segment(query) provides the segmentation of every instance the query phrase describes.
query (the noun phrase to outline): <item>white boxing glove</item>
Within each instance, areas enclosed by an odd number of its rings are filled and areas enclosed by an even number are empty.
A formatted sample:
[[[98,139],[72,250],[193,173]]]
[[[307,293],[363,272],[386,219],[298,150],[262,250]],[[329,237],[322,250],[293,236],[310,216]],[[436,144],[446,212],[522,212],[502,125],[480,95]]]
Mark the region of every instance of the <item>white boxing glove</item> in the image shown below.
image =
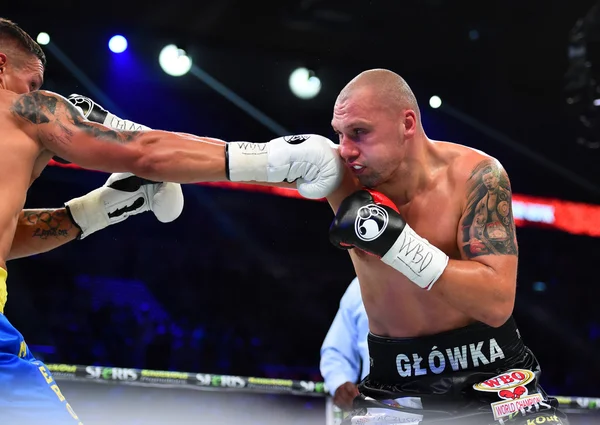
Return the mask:
[[[141,131],[150,130],[150,128],[146,126],[127,120],[122,119],[108,111],[100,105],[88,97],[76,94],[71,94],[68,99],[79,111],[84,117],[90,121],[102,124],[113,129],[124,131]]]
[[[302,196],[312,199],[324,198],[334,191],[340,185],[343,174],[342,162],[337,151],[337,146],[330,140],[320,135],[309,134],[279,137],[266,143],[243,142],[237,141],[226,144],[226,167],[227,177],[230,181],[239,182],[257,181],[262,182],[295,182],[298,190]]]
[[[65,205],[73,221],[82,230],[78,239],[82,239],[108,226],[123,221],[129,217],[149,210],[153,212],[159,221],[164,223],[173,221],[181,214],[184,203],[183,193],[179,184],[171,183],[154,183],[140,178],[130,173],[113,173],[103,186],[81,197],[70,200]]]

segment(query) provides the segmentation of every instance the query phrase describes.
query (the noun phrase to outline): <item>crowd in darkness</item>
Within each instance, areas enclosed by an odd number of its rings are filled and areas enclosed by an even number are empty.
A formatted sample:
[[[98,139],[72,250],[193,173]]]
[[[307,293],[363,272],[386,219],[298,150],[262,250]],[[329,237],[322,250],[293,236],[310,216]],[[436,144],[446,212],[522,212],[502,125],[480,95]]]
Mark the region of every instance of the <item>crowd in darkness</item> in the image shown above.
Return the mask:
[[[319,348],[336,311],[341,296],[354,275],[347,253],[332,247],[325,236],[331,217],[325,204],[259,194],[233,193],[223,196],[221,189],[187,188],[186,207],[181,218],[172,224],[157,224],[151,216],[141,216],[55,251],[10,263],[9,296],[6,313],[32,347],[53,347],[39,352],[47,362],[56,362],[255,376],[271,376],[318,380]],[[600,397],[595,384],[600,378],[600,368],[595,360],[600,346],[600,290],[594,268],[600,240],[546,229],[518,228],[520,258],[515,318],[527,345],[531,347],[542,365],[542,382],[549,393]],[[239,207],[253,204],[252,210]]]
[[[97,365],[258,376],[294,377],[298,379],[320,380],[318,369],[318,346],[329,325],[325,321],[318,327],[306,321],[307,307],[276,301],[277,290],[259,299],[241,288],[221,288],[210,295],[180,287],[182,296],[176,296],[160,310],[148,302],[139,302],[139,287],[148,288],[143,282],[111,279],[97,279],[87,276],[73,276],[62,281],[63,285],[43,288],[38,286],[30,294],[37,315],[43,319],[44,332],[26,336],[34,351],[39,345],[42,358],[49,362],[61,362],[70,364]],[[235,273],[227,274],[220,270],[202,270],[203,276],[215,282],[245,282]],[[276,287],[278,281],[267,274],[255,273],[252,277],[268,287]],[[120,286],[118,296],[105,292]],[[44,352],[47,345],[54,347],[54,352]],[[131,293],[131,299],[124,298]]]

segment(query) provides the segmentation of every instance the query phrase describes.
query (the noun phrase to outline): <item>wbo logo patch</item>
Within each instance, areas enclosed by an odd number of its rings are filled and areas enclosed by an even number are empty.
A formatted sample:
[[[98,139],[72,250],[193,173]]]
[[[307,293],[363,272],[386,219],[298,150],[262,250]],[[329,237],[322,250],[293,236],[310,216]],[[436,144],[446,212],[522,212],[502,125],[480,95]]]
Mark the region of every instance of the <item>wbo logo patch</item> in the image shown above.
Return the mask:
[[[532,371],[521,369],[511,369],[502,374],[496,376],[479,383],[473,385],[473,388],[478,391],[495,392],[499,392],[503,390],[512,390],[518,387],[523,387],[532,381],[536,377]]]

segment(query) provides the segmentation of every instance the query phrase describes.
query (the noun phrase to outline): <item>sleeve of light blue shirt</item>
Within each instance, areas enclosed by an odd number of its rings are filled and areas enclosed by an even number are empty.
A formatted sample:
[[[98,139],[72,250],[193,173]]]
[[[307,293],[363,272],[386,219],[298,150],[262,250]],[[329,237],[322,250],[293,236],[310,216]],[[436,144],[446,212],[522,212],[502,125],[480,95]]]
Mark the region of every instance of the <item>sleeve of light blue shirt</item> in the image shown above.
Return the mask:
[[[359,331],[357,325],[356,311],[362,303],[358,280],[354,279],[345,292],[340,302],[340,306],[321,347],[320,372],[330,393],[334,394],[336,389],[345,382],[357,382],[360,376],[361,366],[361,360],[358,348]]]

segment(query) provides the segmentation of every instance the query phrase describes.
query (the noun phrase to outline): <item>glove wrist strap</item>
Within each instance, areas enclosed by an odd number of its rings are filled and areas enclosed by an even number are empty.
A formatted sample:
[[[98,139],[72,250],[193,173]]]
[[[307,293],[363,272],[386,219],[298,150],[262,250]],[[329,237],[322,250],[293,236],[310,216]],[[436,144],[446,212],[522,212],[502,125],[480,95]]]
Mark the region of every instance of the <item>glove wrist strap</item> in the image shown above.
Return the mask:
[[[151,130],[150,128],[140,124],[127,120],[122,119],[112,113],[108,112],[103,124],[104,125],[113,129],[124,131],[134,131]]]
[[[80,240],[84,237],[83,234],[83,230],[81,227],[74,218],[70,208],[69,203],[65,203],[64,205],[68,216],[71,221],[73,225],[79,229],[79,232],[76,238],[76,240]]]
[[[438,279],[445,269],[450,258],[442,251],[417,234],[407,223],[401,234],[392,246],[381,259],[386,264],[396,269],[421,288],[429,290]]]
[[[101,195],[103,188],[99,188],[81,197],[75,198],[64,204],[74,224],[81,229],[78,239],[83,239],[93,233],[106,227],[110,224],[109,219],[104,209],[101,205]]]
[[[269,143],[231,142],[226,145],[226,171],[228,179],[233,182],[250,181],[268,182],[268,165]]]

